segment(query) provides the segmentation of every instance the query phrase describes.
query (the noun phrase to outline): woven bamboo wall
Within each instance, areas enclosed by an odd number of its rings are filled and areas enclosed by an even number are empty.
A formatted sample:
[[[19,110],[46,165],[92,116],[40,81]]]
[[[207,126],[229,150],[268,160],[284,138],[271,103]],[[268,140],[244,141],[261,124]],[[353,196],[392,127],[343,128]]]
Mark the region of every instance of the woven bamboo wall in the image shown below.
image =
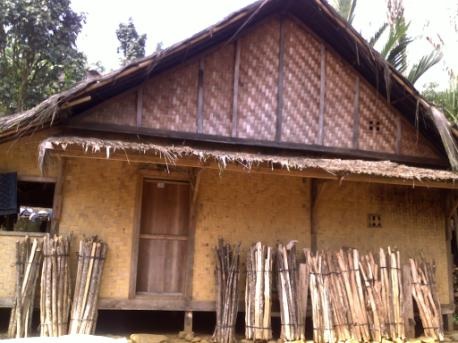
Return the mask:
[[[198,62],[193,62],[178,67],[160,75],[145,83],[143,93],[143,103],[142,126],[150,128],[177,131],[192,132],[196,132],[197,87],[198,81]]]
[[[363,150],[379,151],[383,152],[392,153],[396,153],[396,133],[397,129],[396,122],[396,117],[400,114],[389,108],[384,99],[376,94],[366,83],[361,83],[360,98],[360,131],[359,148]]]
[[[274,140],[275,136],[278,80],[280,24],[278,20],[270,20],[272,21],[263,22],[248,34],[241,38],[240,73],[238,99],[238,137],[261,140]]]
[[[119,125],[134,126],[136,125],[136,108],[137,96],[135,90],[130,92],[124,93],[114,98],[113,99],[93,108],[87,113],[76,120],[79,123],[96,123],[101,124],[106,123]]]
[[[223,44],[216,49],[152,78],[144,83],[142,124],[143,128],[187,132],[197,134],[199,119],[202,123],[202,133],[218,137],[232,137],[232,127],[235,122],[235,138],[267,142],[323,145],[330,148],[356,149],[377,152],[438,159],[438,154],[421,134],[417,137],[416,129],[405,121],[399,122],[403,117],[364,79],[347,63],[328,46],[301,24],[291,19],[283,19],[282,25],[279,18],[270,18],[249,29],[239,37],[240,54],[238,68],[236,64],[236,41]],[[108,101],[94,109],[83,121],[88,124],[92,122],[135,126],[136,96],[132,93]],[[201,119],[197,118],[198,110],[199,64],[203,65]],[[281,132],[276,132],[277,128],[278,114],[281,114]],[[279,96],[281,73],[283,73],[283,93]],[[283,27],[283,51],[281,47],[281,27]],[[234,84],[238,85],[238,91],[234,92]],[[280,67],[280,56],[283,56],[283,63]],[[240,70],[237,79],[235,70]],[[234,112],[233,103],[238,106]],[[401,131],[401,139],[396,137]]]
[[[324,122],[324,145],[345,148],[352,148],[354,120],[355,96],[355,87],[357,75],[339,58],[332,52],[326,51],[326,82],[325,99]]]
[[[232,120],[232,104],[234,65],[235,44],[230,44],[221,48],[204,58],[204,73],[203,86],[204,92],[203,115],[203,133],[208,134],[226,136],[231,136]]]
[[[401,118],[402,135],[400,143],[400,154],[408,156],[420,156],[430,158],[434,158],[436,155],[435,151],[431,147],[429,143],[420,135],[419,135],[417,130],[405,120],[406,119]]]
[[[319,127],[320,85],[320,75],[321,57],[320,44],[315,38],[300,28],[299,25],[292,21],[284,22],[285,40],[284,89],[283,97],[284,101],[283,113],[282,140],[286,142],[313,144],[317,143]]]

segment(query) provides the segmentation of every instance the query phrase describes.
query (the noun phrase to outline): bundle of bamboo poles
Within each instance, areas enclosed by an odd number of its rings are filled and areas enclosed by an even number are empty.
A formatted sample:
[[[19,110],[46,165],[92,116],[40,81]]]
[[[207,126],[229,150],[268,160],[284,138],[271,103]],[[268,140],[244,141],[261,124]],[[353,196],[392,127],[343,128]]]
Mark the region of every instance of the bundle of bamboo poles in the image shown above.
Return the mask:
[[[295,241],[291,241],[285,246],[280,243],[277,247],[277,254],[276,258],[278,290],[278,294],[280,305],[281,327],[281,338],[285,341],[292,341],[305,340],[305,317],[306,295],[302,290],[306,280],[299,280],[299,274],[297,270]],[[303,267],[301,270],[306,271]]]
[[[357,249],[342,249],[334,253],[326,252],[319,252],[313,255],[308,249],[304,250],[305,256],[310,272],[310,288],[315,342],[328,342],[353,340],[362,341],[382,341],[382,337],[394,340],[403,340],[405,336],[404,320],[405,316],[404,298],[399,251],[394,251],[388,247],[387,251],[380,249],[379,254],[379,263],[376,262],[374,256],[370,254],[361,257]]]
[[[28,236],[22,240],[16,242],[16,288],[15,299],[12,307],[8,331],[8,338],[14,338],[29,337],[31,333],[31,325],[34,306],[35,294],[42,258],[42,243],[35,239],[32,242]]]
[[[70,238],[61,236],[52,236],[46,235],[43,241],[43,250],[44,256],[41,279],[40,308],[41,332],[41,336],[52,337],[66,335],[68,330],[68,323],[71,295],[71,281],[69,267]]]
[[[424,330],[425,335],[439,341],[443,341],[444,337],[444,333],[441,310],[436,288],[435,271],[435,265],[427,262],[422,258],[418,259],[409,259],[410,264],[412,283],[412,294],[418,306],[420,317]]]
[[[264,245],[260,242],[251,246],[248,252],[246,260],[247,275],[246,279],[245,302],[245,335],[247,340],[270,340],[272,337],[271,322],[271,311],[272,275],[273,258],[272,255],[272,248]]]
[[[98,298],[100,287],[104,263],[107,251],[107,245],[96,237],[92,237],[80,241],[79,247],[77,273],[75,283],[75,288],[71,311],[71,317],[69,331],[70,334],[94,334],[96,326],[98,311]]]
[[[235,326],[238,309],[239,287],[239,282],[240,274],[239,270],[240,260],[240,244],[233,246],[226,244],[220,239],[216,248],[216,288],[217,292],[216,305],[216,325],[213,337],[216,342],[221,343],[232,343],[234,340]]]

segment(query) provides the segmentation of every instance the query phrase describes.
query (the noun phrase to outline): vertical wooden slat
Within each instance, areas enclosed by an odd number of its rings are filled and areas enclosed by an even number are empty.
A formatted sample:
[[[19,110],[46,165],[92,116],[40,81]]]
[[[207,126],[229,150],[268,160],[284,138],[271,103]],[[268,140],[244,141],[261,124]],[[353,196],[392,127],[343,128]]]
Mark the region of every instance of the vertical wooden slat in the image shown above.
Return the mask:
[[[190,310],[191,308],[192,294],[193,272],[194,268],[193,261],[194,263],[195,240],[195,235],[197,219],[197,202],[201,179],[202,169],[200,169],[195,172],[191,185],[192,185],[191,193],[190,206],[190,221],[188,239],[186,269],[186,276],[185,280],[186,284],[185,289],[185,296],[186,308]]]
[[[131,269],[129,287],[129,298],[131,299],[135,297],[137,281],[138,265],[139,244],[139,240],[141,221],[142,200],[143,188],[143,176],[139,175],[137,180],[137,184],[135,204],[134,227],[132,237],[132,244],[131,265]]]
[[[360,122],[360,112],[359,108],[360,86],[360,81],[359,77],[356,77],[355,88],[354,108],[353,119],[354,117],[353,124],[353,149],[359,149],[359,144]]]
[[[198,78],[198,91],[197,108],[196,125],[197,129],[197,133],[202,133],[203,131],[203,115],[204,93],[204,61],[202,58],[199,63]]]
[[[280,26],[279,49],[279,68],[277,94],[277,100],[276,123],[276,129],[275,140],[279,143],[281,140],[282,131],[283,111],[283,98],[284,68],[284,48],[285,44],[284,39],[285,33],[284,24],[284,20],[280,18]]]
[[[396,139],[395,150],[398,155],[401,153],[401,143],[402,131],[402,127],[401,118],[399,114],[397,114],[396,117]]]
[[[240,63],[240,55],[241,45],[239,39],[235,43],[235,58],[234,69],[233,88],[232,111],[232,137],[237,137],[238,135],[238,91],[239,85]]]
[[[63,201],[63,186],[65,178],[65,173],[66,159],[62,157],[58,157],[58,173],[57,180],[55,185],[53,201],[53,213],[51,225],[51,235],[58,234],[59,224],[61,217]]]
[[[312,252],[316,252],[317,248],[317,224],[316,209],[316,205],[318,194],[318,186],[317,182],[319,182],[315,179],[310,179],[310,219],[311,241],[311,250]]]
[[[324,45],[321,45],[321,61],[320,84],[320,102],[319,117],[319,121],[318,144],[323,146],[324,138],[324,118],[325,106],[326,84],[326,49]]]
[[[143,88],[144,87],[140,86],[137,91],[137,95],[136,114],[136,125],[138,128],[142,126],[143,106]]]
[[[404,324],[405,328],[406,338],[415,338],[415,329],[414,312],[413,303],[412,290],[411,269],[409,264],[405,264],[402,269],[403,293],[403,316]]]

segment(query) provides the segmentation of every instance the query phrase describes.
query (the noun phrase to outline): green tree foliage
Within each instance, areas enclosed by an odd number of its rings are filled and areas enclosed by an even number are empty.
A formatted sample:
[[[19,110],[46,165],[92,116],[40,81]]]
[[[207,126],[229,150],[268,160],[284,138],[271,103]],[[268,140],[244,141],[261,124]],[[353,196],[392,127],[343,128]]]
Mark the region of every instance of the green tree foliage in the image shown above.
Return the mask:
[[[119,42],[119,46],[117,52],[122,54],[122,64],[124,65],[134,60],[145,56],[145,47],[147,36],[146,34],[139,35],[137,31],[133,22],[132,18],[129,19],[127,24],[121,23],[116,31],[117,38]]]
[[[22,111],[35,105],[50,95],[70,86],[84,77],[86,59],[84,55],[76,49],[76,39],[81,30],[85,19],[84,15],[74,12],[70,6],[70,0],[0,0],[0,113],[11,113]]]
[[[407,48],[414,40],[408,33],[410,23],[406,22],[402,0],[387,0],[387,22],[383,23],[381,26],[368,41],[371,46],[375,47],[380,45],[379,52],[390,64],[405,76],[413,84],[432,67],[438,63],[441,59],[442,55],[438,48],[433,48],[431,52],[421,58],[409,68],[407,61]],[[333,4],[336,10],[345,20],[351,24],[355,16],[355,11],[358,0],[334,0]],[[384,36],[388,36],[385,41],[380,41]],[[388,30],[387,35],[384,34]]]
[[[423,93],[423,96],[442,110],[445,115],[453,122],[458,125],[458,77],[452,76],[450,80],[450,84],[448,88],[444,90],[438,90],[438,85],[435,83],[430,83]]]

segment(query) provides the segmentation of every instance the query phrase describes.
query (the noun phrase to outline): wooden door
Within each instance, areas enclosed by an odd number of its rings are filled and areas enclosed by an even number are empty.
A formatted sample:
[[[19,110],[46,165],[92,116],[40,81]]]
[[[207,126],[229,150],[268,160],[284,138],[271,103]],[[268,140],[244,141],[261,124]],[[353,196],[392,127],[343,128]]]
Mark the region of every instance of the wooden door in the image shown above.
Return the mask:
[[[183,182],[173,182],[145,179],[143,183],[142,204],[140,227],[137,274],[136,290],[137,294],[160,294],[183,295],[185,286],[187,246],[189,223],[190,187],[189,183]]]

